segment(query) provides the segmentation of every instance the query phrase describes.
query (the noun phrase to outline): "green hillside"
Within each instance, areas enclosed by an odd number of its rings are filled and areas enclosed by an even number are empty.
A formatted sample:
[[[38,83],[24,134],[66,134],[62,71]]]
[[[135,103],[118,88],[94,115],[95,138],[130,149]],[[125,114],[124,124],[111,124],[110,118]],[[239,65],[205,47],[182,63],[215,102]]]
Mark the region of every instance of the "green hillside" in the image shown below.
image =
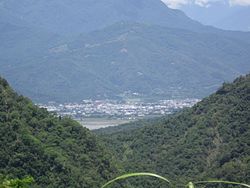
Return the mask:
[[[184,111],[145,127],[130,131],[123,130],[123,132],[116,132],[112,134],[103,134],[102,136],[108,147],[113,149],[119,159],[125,168],[126,172],[132,172],[145,171],[157,173],[176,181],[184,183],[189,181],[206,180],[211,178],[243,182],[249,183],[250,177],[250,79],[250,75],[237,78],[232,84],[225,84],[214,94],[204,99],[193,107]],[[137,187],[144,187],[152,182],[143,180]]]
[[[101,184],[115,175],[117,169],[110,154],[90,131],[80,125],[76,122],[68,118],[61,118],[49,113],[45,109],[41,109],[36,106],[28,99],[18,95],[11,89],[6,80],[0,78],[0,169],[0,177],[5,176],[8,178],[23,178],[27,176],[32,176],[35,180],[35,187],[54,187],[72,187],[99,188]]]
[[[61,118],[49,113],[44,109],[38,108],[28,99],[15,93],[4,79],[0,78],[0,180],[4,176],[8,179],[32,176],[35,180],[34,187],[75,187],[98,188],[105,182],[122,173],[143,171],[157,173],[178,183],[185,183],[189,181],[204,180],[212,178],[249,183],[250,165],[250,109],[250,75],[237,78],[232,84],[225,84],[214,94],[206,98],[193,107],[168,117],[149,121],[140,128],[142,122],[132,124],[137,128],[130,126],[119,129],[109,130],[108,135],[105,130],[99,132],[98,138],[74,121],[68,118]],[[152,187],[164,187],[165,185],[151,178],[135,178],[121,183],[118,187],[126,186],[131,188]]]

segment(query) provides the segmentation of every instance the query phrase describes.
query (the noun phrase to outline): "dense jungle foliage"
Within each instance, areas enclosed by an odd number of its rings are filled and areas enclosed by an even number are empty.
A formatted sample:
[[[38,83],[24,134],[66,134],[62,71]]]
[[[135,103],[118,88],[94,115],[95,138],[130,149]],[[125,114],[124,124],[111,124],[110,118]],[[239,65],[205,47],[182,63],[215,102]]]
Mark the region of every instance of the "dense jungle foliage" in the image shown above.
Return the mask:
[[[193,107],[164,118],[147,121],[144,126],[143,121],[132,123],[136,126],[126,125],[107,131],[103,130],[94,132],[99,136],[95,136],[88,130],[69,118],[59,117],[35,106],[30,100],[15,93],[4,79],[0,78],[0,184],[25,185],[30,182],[24,181],[28,176],[34,178],[34,183],[30,186],[35,188],[46,187],[78,187],[95,188],[99,187],[109,180],[124,173],[133,172],[150,172],[159,174],[171,180],[177,187],[191,181],[218,179],[249,183],[250,175],[250,75],[237,78],[231,85],[226,83],[214,94],[204,99]],[[109,187],[124,187],[128,188],[165,187],[165,184],[151,177],[143,177],[129,179]]]
[[[68,118],[62,118],[47,112],[45,109],[41,109],[36,106],[28,99],[17,94],[11,89],[6,80],[0,78],[0,175],[4,176],[8,179],[23,178],[29,176],[33,177],[35,182],[31,187],[49,187],[54,188],[67,187],[96,188],[115,175],[117,169],[110,154],[90,131],[83,127],[75,121]]]
[[[250,177],[250,75],[237,78],[232,84],[226,83],[214,94],[206,98],[191,108],[161,120],[154,124],[134,130],[123,128],[123,131],[108,134],[104,131],[98,132],[103,138],[109,148],[112,148],[116,156],[120,161],[124,167],[126,172],[134,172],[143,171],[156,173],[180,183],[185,183],[189,181],[213,179],[219,179],[249,183]],[[129,181],[136,187],[146,187],[146,185],[151,185],[148,187],[161,187],[160,183],[155,184],[150,180],[144,179],[141,181],[137,179]]]

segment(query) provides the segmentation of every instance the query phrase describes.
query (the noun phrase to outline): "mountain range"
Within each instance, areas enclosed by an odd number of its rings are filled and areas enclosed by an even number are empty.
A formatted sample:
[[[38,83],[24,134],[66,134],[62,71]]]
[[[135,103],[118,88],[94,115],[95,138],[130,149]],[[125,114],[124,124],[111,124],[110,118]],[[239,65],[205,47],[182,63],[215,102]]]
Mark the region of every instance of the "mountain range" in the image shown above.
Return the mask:
[[[186,17],[184,13],[178,10],[169,9],[164,3],[159,0],[136,0],[138,1],[130,0],[75,0],[71,1],[67,0],[56,0],[50,1],[36,0],[38,1],[30,0],[25,0],[21,2],[18,2],[14,0],[0,0],[0,21],[13,23],[19,25],[25,25],[34,28],[39,28],[49,32],[65,35],[74,35],[97,30],[121,21],[127,21],[145,23],[161,25],[182,28],[202,28],[201,24],[190,19],[191,18]]]
[[[18,92],[30,97],[37,102],[56,101],[60,102],[77,101],[88,98],[121,98],[127,93],[137,93],[142,97],[180,98],[193,97],[201,98],[216,90],[222,82],[232,80],[233,78],[250,70],[250,33],[226,31],[203,25],[187,17],[183,12],[169,8],[159,0],[153,0],[133,1],[129,0],[83,1],[42,1],[26,0],[21,2],[0,0],[0,30],[1,34],[0,55],[0,72]]]
[[[189,17],[202,23],[206,25],[209,25],[217,27],[225,30],[246,31],[250,32],[250,7],[248,6],[232,6],[226,3],[221,3],[220,1],[214,2],[210,2],[212,3],[207,6],[202,6],[191,4],[181,6],[180,9],[186,13]]]

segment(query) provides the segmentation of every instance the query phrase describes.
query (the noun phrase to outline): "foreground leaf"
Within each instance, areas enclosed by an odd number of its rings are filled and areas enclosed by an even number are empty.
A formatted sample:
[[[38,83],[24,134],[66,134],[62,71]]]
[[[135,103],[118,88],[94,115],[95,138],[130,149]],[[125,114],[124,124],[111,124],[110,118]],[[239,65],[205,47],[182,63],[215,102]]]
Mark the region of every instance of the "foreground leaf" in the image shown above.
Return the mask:
[[[112,180],[111,180],[102,186],[102,188],[104,188],[113,183],[119,180],[126,179],[130,177],[144,176],[148,176],[155,177],[164,181],[168,183],[169,183],[171,182],[167,179],[159,175],[151,173],[146,173],[142,172],[144,173],[133,173],[125,174],[116,178]]]

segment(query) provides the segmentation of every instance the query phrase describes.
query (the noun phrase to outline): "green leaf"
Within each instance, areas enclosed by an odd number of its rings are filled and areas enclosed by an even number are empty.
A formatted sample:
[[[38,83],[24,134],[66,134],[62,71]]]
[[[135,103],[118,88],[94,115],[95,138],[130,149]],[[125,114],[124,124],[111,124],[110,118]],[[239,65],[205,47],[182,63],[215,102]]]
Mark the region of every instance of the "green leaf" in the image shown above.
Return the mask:
[[[112,180],[111,180],[102,186],[101,188],[104,188],[113,183],[119,180],[126,179],[130,177],[144,176],[148,176],[155,177],[164,181],[168,183],[169,183],[171,182],[167,179],[159,175],[151,173],[139,172],[141,173],[133,173],[125,174],[116,178]]]

